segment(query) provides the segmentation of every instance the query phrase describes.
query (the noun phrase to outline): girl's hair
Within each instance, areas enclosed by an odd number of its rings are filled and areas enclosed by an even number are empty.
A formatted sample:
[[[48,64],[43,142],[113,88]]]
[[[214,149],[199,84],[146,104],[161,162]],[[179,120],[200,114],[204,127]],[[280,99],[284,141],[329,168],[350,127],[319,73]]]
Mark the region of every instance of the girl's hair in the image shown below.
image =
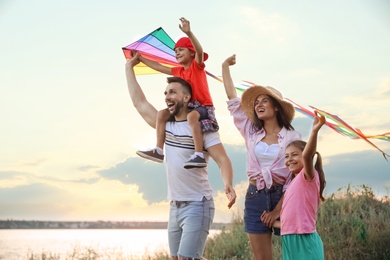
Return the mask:
[[[319,152],[316,151],[314,155],[317,155],[317,158],[314,167],[316,171],[317,171],[319,175],[320,185],[320,189],[319,193],[321,201],[325,201],[325,199],[323,196],[323,191],[326,185],[325,175],[323,170],[322,163],[322,158]],[[294,146],[303,151],[307,143],[305,141],[299,140],[294,140],[288,144],[286,148],[290,146]]]
[[[287,119],[288,117],[286,113],[280,104],[276,99],[271,96],[266,95],[269,97],[272,103],[278,110],[276,115],[278,124],[280,127],[284,127],[288,130],[294,130],[293,126],[291,124]],[[264,121],[259,119],[256,115],[256,111],[254,111],[254,119],[253,130],[256,132],[262,130],[264,126]]]

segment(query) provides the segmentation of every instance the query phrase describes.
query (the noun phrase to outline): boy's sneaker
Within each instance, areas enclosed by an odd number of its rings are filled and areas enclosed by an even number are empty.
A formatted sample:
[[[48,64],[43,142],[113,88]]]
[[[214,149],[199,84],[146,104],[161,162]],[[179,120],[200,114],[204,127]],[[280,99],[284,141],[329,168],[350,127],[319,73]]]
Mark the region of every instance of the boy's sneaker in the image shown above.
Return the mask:
[[[164,155],[160,155],[155,148],[150,150],[144,151],[137,150],[136,154],[143,158],[151,160],[158,163],[163,163],[164,159]]]
[[[184,163],[184,167],[185,169],[198,168],[202,168],[207,166],[205,159],[197,155],[192,155],[189,161],[188,161]]]

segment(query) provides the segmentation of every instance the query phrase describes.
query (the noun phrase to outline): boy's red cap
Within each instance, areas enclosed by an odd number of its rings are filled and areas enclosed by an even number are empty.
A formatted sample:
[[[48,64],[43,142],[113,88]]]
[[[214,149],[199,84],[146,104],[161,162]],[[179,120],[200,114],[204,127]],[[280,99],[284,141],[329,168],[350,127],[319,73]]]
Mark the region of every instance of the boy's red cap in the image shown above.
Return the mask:
[[[181,47],[183,48],[187,48],[195,52],[197,52],[196,51],[191,41],[188,37],[181,37],[177,42],[174,47],[174,49]],[[208,54],[205,52],[203,52],[204,57],[204,61],[206,61],[208,58]]]

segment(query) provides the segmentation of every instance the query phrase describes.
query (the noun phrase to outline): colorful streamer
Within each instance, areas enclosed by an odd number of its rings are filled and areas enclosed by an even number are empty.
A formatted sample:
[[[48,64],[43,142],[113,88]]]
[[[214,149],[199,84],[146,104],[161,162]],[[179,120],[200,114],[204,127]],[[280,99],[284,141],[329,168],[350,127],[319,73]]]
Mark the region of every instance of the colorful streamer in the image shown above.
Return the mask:
[[[376,135],[364,135],[360,129],[354,128],[347,123],[339,117],[323,110],[310,106],[311,110],[305,108],[287,98],[284,98],[288,101],[294,106],[295,110],[303,114],[312,118],[314,117],[314,111],[316,111],[322,115],[326,117],[326,122],[325,124],[336,132],[340,134],[348,137],[352,139],[362,139],[381,152],[385,159],[390,156],[370,141],[368,140],[369,138],[374,139],[378,139],[388,141],[390,141],[390,132],[384,134]]]
[[[174,49],[175,43],[170,36],[160,27],[137,41],[122,48],[124,54],[126,59],[132,58],[131,51],[136,50],[145,58],[158,62],[163,65],[170,67],[176,66],[180,66],[176,61]],[[381,152],[385,159],[390,156],[367,139],[377,139],[386,141],[390,141],[390,132],[377,135],[364,135],[360,129],[354,128],[337,116],[325,111],[316,108],[310,105],[311,110],[304,108],[286,97],[285,99],[294,105],[295,110],[303,114],[312,118],[314,117],[314,110],[317,110],[321,114],[326,117],[326,125],[338,133],[352,139],[362,139]],[[142,63],[140,63],[134,68],[136,75],[158,74],[159,72],[154,70]],[[235,84],[236,89],[242,92],[246,89],[254,84],[248,81],[243,81]],[[221,77],[217,77],[206,70],[206,74],[212,78],[220,82],[223,82]]]

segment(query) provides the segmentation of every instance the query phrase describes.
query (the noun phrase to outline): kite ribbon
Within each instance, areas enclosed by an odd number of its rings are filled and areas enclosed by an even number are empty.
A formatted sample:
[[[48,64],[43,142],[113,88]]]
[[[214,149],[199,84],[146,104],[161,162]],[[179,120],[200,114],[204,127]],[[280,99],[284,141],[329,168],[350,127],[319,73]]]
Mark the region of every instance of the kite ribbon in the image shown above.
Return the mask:
[[[339,117],[323,110],[310,106],[314,110],[319,111],[317,112],[326,117],[326,122],[325,124],[336,132],[340,134],[348,137],[352,139],[362,139],[381,152],[386,161],[388,156],[389,158],[390,156],[370,141],[369,142],[368,138],[372,138],[390,141],[390,132],[382,135],[378,135],[368,136],[364,135],[360,129],[356,129],[351,126]],[[314,112],[305,108],[301,106],[289,99],[284,98],[292,104],[297,111],[305,115],[314,118]]]

